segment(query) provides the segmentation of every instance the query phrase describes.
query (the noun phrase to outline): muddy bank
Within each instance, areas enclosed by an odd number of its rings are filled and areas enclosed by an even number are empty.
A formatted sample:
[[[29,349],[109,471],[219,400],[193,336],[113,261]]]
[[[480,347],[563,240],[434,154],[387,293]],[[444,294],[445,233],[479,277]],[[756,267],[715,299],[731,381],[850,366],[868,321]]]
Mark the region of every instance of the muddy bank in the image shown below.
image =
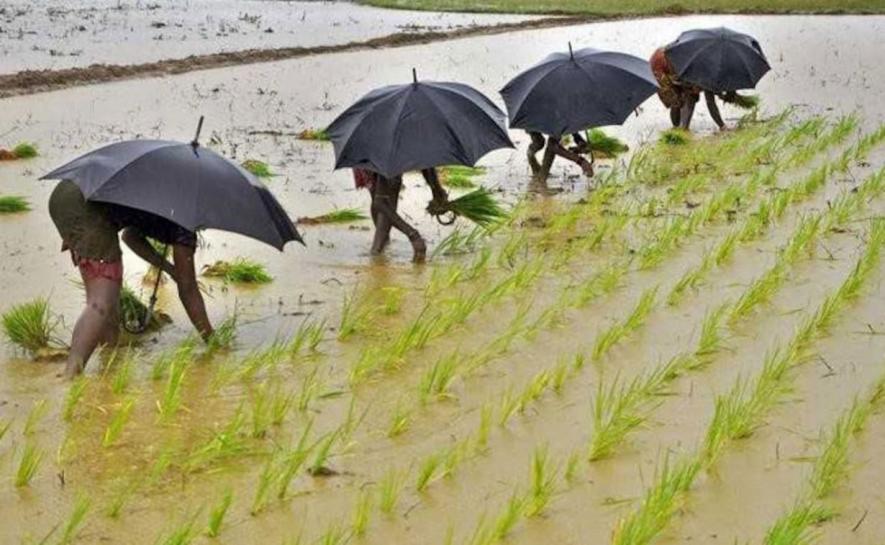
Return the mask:
[[[66,88],[74,86],[101,83],[143,77],[154,77],[229,66],[289,59],[320,54],[406,46],[474,36],[499,34],[517,30],[535,29],[585,24],[593,18],[581,17],[555,17],[511,23],[463,28],[448,31],[400,32],[378,38],[342,44],[311,47],[289,47],[269,49],[254,49],[232,52],[224,52],[129,65],[97,64],[81,68],[26,70],[13,74],[0,76],[0,98]]]

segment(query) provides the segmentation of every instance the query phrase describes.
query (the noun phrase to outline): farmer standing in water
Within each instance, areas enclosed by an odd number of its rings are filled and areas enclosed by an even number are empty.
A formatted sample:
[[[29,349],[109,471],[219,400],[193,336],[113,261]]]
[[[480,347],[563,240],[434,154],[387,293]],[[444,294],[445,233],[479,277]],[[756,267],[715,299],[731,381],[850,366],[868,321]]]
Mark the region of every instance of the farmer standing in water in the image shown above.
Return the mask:
[[[153,215],[119,206],[86,201],[78,186],[70,180],[63,180],[56,185],[49,199],[50,215],[63,241],[62,251],[70,251],[73,264],[79,269],[86,293],[86,304],[74,327],[65,376],[72,377],[81,373],[97,345],[116,345],[119,332],[119,304],[123,273],[122,256],[117,234],[120,229],[124,228],[124,239],[136,254],[172,277],[178,286],[179,295],[192,322],[205,340],[212,335],[212,327],[206,315],[204,302],[197,286],[193,260],[196,237],[168,221]],[[173,246],[174,265],[168,262],[146,242],[146,235]]]
[[[746,107],[742,102],[746,99],[734,91],[730,91],[718,94],[691,84],[679,81],[674,68],[666,53],[666,47],[661,47],[654,52],[649,61],[652,71],[660,86],[657,94],[662,102],[670,111],[670,118],[673,126],[684,129],[689,130],[695,107],[700,97],[700,93],[703,92],[707,108],[711,117],[721,131],[726,127],[716,103],[716,97],[724,102]]]
[[[426,243],[420,233],[403,218],[397,212],[399,197],[402,187],[402,175],[389,178],[365,169],[354,168],[353,173],[356,188],[366,188],[371,194],[371,203],[370,214],[375,227],[375,232],[371,252],[374,256],[381,254],[389,242],[391,228],[395,228],[406,236],[412,245],[414,262],[423,262],[426,257]],[[420,171],[430,187],[433,195],[432,203],[439,205],[447,202],[448,194],[440,184],[436,169],[431,168]]]
[[[572,135],[575,145],[570,148],[563,147],[560,139],[552,136],[547,137],[545,146],[545,138],[540,132],[532,131],[526,131],[531,139],[527,152],[528,161],[534,178],[540,182],[545,182],[548,178],[554,160],[557,155],[575,163],[580,167],[586,176],[591,177],[594,175],[592,153],[586,140],[578,132]],[[545,150],[542,163],[538,163],[536,154],[543,149]],[[591,161],[583,157],[583,153],[590,153]]]

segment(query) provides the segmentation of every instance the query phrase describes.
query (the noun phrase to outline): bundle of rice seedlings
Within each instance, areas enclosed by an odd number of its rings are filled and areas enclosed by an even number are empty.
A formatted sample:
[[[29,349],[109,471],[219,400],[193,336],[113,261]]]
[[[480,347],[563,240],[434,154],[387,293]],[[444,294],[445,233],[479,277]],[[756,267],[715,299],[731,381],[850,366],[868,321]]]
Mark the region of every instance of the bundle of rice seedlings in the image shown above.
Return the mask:
[[[26,198],[19,196],[0,196],[0,214],[17,213],[25,212],[31,210],[30,205]]]
[[[328,213],[319,216],[298,218],[297,223],[301,225],[313,225],[324,224],[347,223],[369,219],[366,215],[357,208],[345,208],[343,209],[338,209]]]
[[[473,167],[458,165],[442,166],[438,170],[439,180],[442,185],[452,188],[461,189],[471,189],[477,186],[472,179],[485,174],[486,169],[482,167]]]
[[[275,176],[270,170],[268,165],[261,161],[253,159],[248,159],[241,164],[242,167],[254,175],[260,178],[265,178]]]
[[[14,306],[2,316],[2,325],[4,333],[11,343],[21,348],[33,356],[40,356],[58,348],[62,343],[58,341],[55,335],[59,320],[52,315],[47,298],[40,298]]]
[[[320,141],[330,141],[331,139],[325,129],[321,129],[307,128],[298,133],[297,138],[301,140]]]
[[[721,96],[722,100],[727,103],[743,109],[751,110],[758,107],[760,101],[758,95],[742,95],[738,93],[734,93],[734,95]]]
[[[233,283],[270,283],[273,279],[266,271],[264,265],[248,259],[240,257],[231,262],[220,260],[211,265],[204,267],[203,276],[223,278],[225,281]]]
[[[35,157],[39,154],[37,149],[35,145],[31,143],[25,142],[21,142],[13,148],[12,152],[16,158],[21,159],[31,158]]]
[[[120,298],[120,313],[122,324],[130,324],[139,325],[143,323],[148,313],[148,307],[142,302],[137,294],[128,285],[124,283],[121,289]],[[160,312],[155,309],[151,315],[150,320],[145,329],[145,332],[155,331],[172,322],[171,318],[167,314]]]
[[[672,128],[674,129],[669,129],[663,132],[660,137],[660,142],[667,145],[672,145],[676,146],[688,144],[691,138],[689,132],[678,128]]]
[[[611,158],[616,156],[629,150],[629,146],[617,138],[607,135],[602,129],[596,128],[586,131],[585,136],[591,150],[598,157],[604,157]]]
[[[451,212],[483,226],[494,223],[506,217],[507,213],[492,196],[486,188],[480,188],[448,202],[441,206],[437,206],[432,203],[428,208],[429,212],[435,215]]]

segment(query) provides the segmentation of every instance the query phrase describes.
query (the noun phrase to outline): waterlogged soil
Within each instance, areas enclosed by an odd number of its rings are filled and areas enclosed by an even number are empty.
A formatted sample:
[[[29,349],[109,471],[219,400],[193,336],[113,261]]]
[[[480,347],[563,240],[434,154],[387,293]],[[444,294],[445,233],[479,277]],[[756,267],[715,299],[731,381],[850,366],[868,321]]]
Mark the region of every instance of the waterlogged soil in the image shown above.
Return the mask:
[[[628,380],[695,345],[704,314],[738,295],[773,263],[803,215],[825,212],[835,197],[884,165],[881,146],[809,198],[790,205],[784,217],[759,239],[739,246],[732,257],[671,308],[661,302],[683,273],[698,263],[734,224],[749,218],[750,204],[713,220],[648,271],[631,267],[617,289],[565,314],[559,325],[513,341],[509,351],[472,372],[460,371],[445,398],[421,406],[416,397],[423,374],[440,358],[456,351],[472,355],[505,332],[511,320],[528,306],[530,318],[556,301],[562,291],[619,257],[627,257],[671,215],[684,215],[716,194],[715,189],[754,172],[730,172],[696,195],[593,249],[577,251],[564,268],[553,268],[574,233],[560,234],[543,254],[542,229],[565,204],[594,196],[576,169],[559,164],[547,193],[529,183],[524,134],[512,134],[519,148],[490,154],[482,182],[510,204],[526,197],[527,210],[513,232],[534,241],[527,250],[498,259],[511,239],[507,229],[490,241],[493,258],[477,279],[456,284],[448,293],[465,297],[500,280],[531,257],[546,256],[539,281],[472,314],[464,324],[406,354],[399,366],[352,385],[349,374],[366,349],[391,350],[391,340],[423,311],[426,286],[453,265],[474,262],[479,252],[437,257],[424,266],[411,265],[408,242],[396,235],[385,257],[369,257],[370,223],[302,227],[308,247],[290,245],[283,254],[236,236],[207,232],[197,266],[244,255],[266,264],[273,283],[243,288],[204,278],[210,315],[216,324],[236,311],[240,319],[235,349],[198,359],[186,371],[179,412],[167,422],[157,422],[167,380],[151,381],[151,365],[159,353],[184,340],[191,332],[171,285],[161,287],[160,304],[174,324],[139,340],[141,350],[128,394],[113,394],[97,357],[86,374],[89,384],[69,423],[60,418],[69,385],[58,378],[59,364],[32,362],[9,347],[0,348],[0,423],[15,420],[0,444],[0,543],[38,542],[70,514],[79,496],[89,496],[92,507],[76,543],[150,543],[191,519],[202,534],[209,512],[229,489],[234,499],[217,543],[281,542],[301,536],[310,544],[330,528],[349,529],[361,490],[375,494],[364,543],[467,543],[483,513],[493,521],[514,491],[529,489],[531,453],[544,444],[559,472],[554,495],[543,516],[518,521],[507,540],[524,544],[606,542],[618,520],[636,507],[665,455],[694,452],[712,415],[714,398],[739,378],[758,374],[769,348],[790,338],[797,324],[840,284],[867,243],[867,219],[885,210],[885,198],[872,201],[843,228],[820,237],[814,251],[791,267],[787,282],[749,316],[728,328],[725,342],[708,367],[674,381],[645,425],[631,433],[610,458],[587,464],[585,454],[593,429],[591,404],[598,387],[618,377]],[[35,297],[48,295],[66,339],[83,299],[44,207],[52,185],[35,179],[53,166],[108,141],[138,136],[189,139],[199,115],[206,115],[203,142],[237,160],[263,159],[276,175],[266,182],[293,217],[320,215],[335,208],[367,207],[368,196],[354,189],[348,172],[333,172],[330,145],[294,139],[300,129],[325,126],[345,106],[373,87],[407,79],[414,65],[422,78],[464,80],[492,96],[514,74],[565,43],[623,50],[643,56],[688,28],[723,24],[756,35],[774,66],[759,88],[767,115],[795,106],[790,123],[816,115],[838,116],[856,112],[863,133],[885,122],[885,104],[874,95],[885,73],[873,54],[885,25],[883,17],[691,17],[607,23],[479,37],[391,50],[351,52],[107,84],[4,99],[0,105],[0,145],[33,140],[41,150],[40,158],[0,164],[0,194],[27,195],[35,209],[28,214],[0,216],[0,283],[4,288],[0,311]],[[862,298],[841,312],[826,335],[814,342],[815,360],[796,371],[795,386],[752,437],[731,443],[712,472],[700,476],[660,542],[756,543],[802,491],[819,438],[852,399],[885,373],[881,282],[885,271],[878,265],[864,285]],[[851,449],[852,470],[832,499],[841,514],[823,526],[827,542],[878,545],[885,534],[882,491],[873,485],[885,475],[878,453],[885,415],[875,415]],[[643,293],[657,285],[659,301],[641,327],[595,362],[589,362],[556,394],[549,388],[501,427],[498,406],[539,372],[591,350],[600,332],[626,316]],[[346,421],[351,406],[359,425],[334,445],[321,477],[299,472],[284,502],[271,491],[266,507],[251,515],[263,470],[275,449],[291,447],[309,424],[313,441]],[[288,336],[305,320],[328,320],[319,355],[257,371],[254,378],[239,376],[251,351]],[[418,493],[414,476],[428,455],[443,455],[476,430],[484,405],[494,410],[487,446]],[[313,376],[318,382],[315,399],[257,438],[247,438],[261,387],[300,395]],[[231,422],[240,406],[247,420],[239,435],[246,447],[195,471],[184,471],[186,455]],[[360,330],[342,341],[336,338],[345,295],[402,292],[401,308],[371,312]],[[453,228],[436,225],[422,210],[430,193],[416,177],[408,177],[402,207],[434,248]],[[668,126],[666,111],[652,99],[625,126],[609,130],[635,148]],[[33,443],[45,454],[30,487],[14,488],[12,478],[25,445]],[[390,516],[378,512],[380,482],[390,468],[406,476],[403,492]],[[776,179],[782,189],[841,152],[856,139],[854,135]],[[101,447],[106,425],[127,397],[136,400],[132,416],[114,446]],[[665,197],[671,181],[619,195],[610,207]],[[145,267],[127,253],[126,280],[140,292]],[[28,438],[22,434],[28,415],[41,399],[48,408]],[[698,138],[720,138],[702,109],[696,121]],[[562,481],[566,458],[574,452],[582,458],[573,483]],[[394,414],[408,414],[409,426],[400,436],[388,437]],[[151,468],[165,451],[172,453],[172,467],[150,479]],[[131,485],[133,491],[115,520],[105,511]],[[725,109],[732,126],[741,112]]]
[[[399,33],[439,32],[502,23],[511,23],[535,19],[527,16],[391,11],[338,1],[233,0],[192,0],[185,2],[171,0],[139,1],[128,0],[68,1],[61,3],[49,0],[8,0],[0,4],[0,56],[4,57],[0,74],[28,70],[84,67],[95,63],[125,65],[214,53],[255,49],[326,46],[366,40]]]

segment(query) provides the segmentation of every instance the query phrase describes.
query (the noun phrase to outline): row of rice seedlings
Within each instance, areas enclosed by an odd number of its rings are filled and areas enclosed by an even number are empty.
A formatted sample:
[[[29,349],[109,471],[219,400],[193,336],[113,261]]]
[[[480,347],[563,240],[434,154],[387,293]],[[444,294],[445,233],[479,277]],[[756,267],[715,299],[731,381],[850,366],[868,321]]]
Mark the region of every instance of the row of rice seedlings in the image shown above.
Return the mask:
[[[122,402],[121,406],[113,413],[110,421],[105,430],[102,441],[102,446],[107,448],[116,443],[125,426],[130,420],[135,404],[135,399],[130,397]]]
[[[812,542],[814,535],[814,528],[819,524],[835,516],[836,512],[821,502],[848,478],[851,468],[849,453],[851,441],[863,430],[870,416],[882,405],[885,388],[885,379],[880,379],[872,390],[871,394],[862,399],[856,398],[846,411],[840,417],[828,433],[821,432],[821,447],[805,483],[804,489],[791,508],[779,517],[767,531],[764,541],[764,545],[799,545]]]
[[[831,128],[828,132],[820,134],[820,136],[814,140],[814,145],[807,147],[800,153],[795,155],[785,166],[794,166],[799,164],[803,164],[826,150],[832,145],[841,142],[851,134],[858,126],[858,117],[854,114],[841,117]]]
[[[763,418],[788,388],[788,371],[803,362],[802,353],[813,339],[841,308],[859,293],[857,289],[845,291],[840,288],[833,292],[799,328],[791,341],[782,347],[769,353],[761,372],[753,382],[739,378],[730,392],[716,398],[714,415],[708,427],[701,447],[695,454],[681,459],[672,471],[666,459],[661,471],[637,508],[617,522],[612,541],[614,545],[645,545],[651,542],[666,526],[677,511],[700,469],[712,466],[730,441],[747,437],[752,434]],[[842,285],[861,285],[879,259],[881,248],[885,240],[885,226],[876,221],[873,226],[867,249]]]
[[[74,419],[75,412],[80,401],[83,397],[88,386],[89,382],[85,375],[80,375],[73,380],[69,386],[63,402],[61,414],[62,418],[65,422],[70,422]]]
[[[23,196],[7,195],[0,195],[0,214],[5,214],[22,213],[31,210],[30,202]]]
[[[338,329],[338,340],[342,341],[357,333],[366,331],[370,325],[374,322],[375,315],[379,310],[378,306],[366,295],[358,295],[356,288],[352,293],[345,294],[342,306]]]
[[[646,290],[640,297],[630,314],[621,321],[616,322],[604,331],[597,334],[592,351],[592,357],[594,361],[598,361],[616,344],[643,325],[654,308],[656,303],[658,287],[656,286]]]
[[[157,400],[157,405],[160,421],[167,424],[177,413],[181,405],[182,397],[182,389],[187,370],[190,365],[190,359],[178,358],[172,362],[169,369],[169,373],[163,393],[162,399]]]
[[[266,270],[265,265],[247,258],[239,257],[231,261],[226,261],[220,260],[203,268],[202,275],[208,277],[220,278],[227,282],[237,284],[262,284],[271,282],[273,278]]]
[[[197,536],[198,531],[196,527],[197,522],[200,512],[198,511],[191,515],[172,529],[162,533],[156,542],[159,545],[189,545]]]
[[[39,543],[46,544],[60,528],[61,532],[59,539],[53,542],[60,545],[68,545],[74,542],[82,528],[83,523],[91,507],[91,500],[86,496],[78,496],[71,512],[66,520],[55,525],[49,532]]]
[[[196,348],[196,342],[194,338],[188,337],[176,345],[165,350],[159,354],[152,364],[150,378],[154,381],[159,381],[166,377],[170,369],[182,362],[189,362],[193,359]]]
[[[295,357],[305,351],[312,353],[317,352],[319,345],[322,341],[326,327],[326,319],[315,320],[304,319],[290,339],[286,347],[286,351],[291,357]]]
[[[2,315],[1,319],[3,331],[9,342],[33,356],[37,355],[43,350],[64,345],[57,337],[57,331],[60,321],[51,311],[48,299],[40,297],[28,302],[15,305]]]
[[[118,519],[122,513],[123,509],[128,501],[141,489],[156,484],[168,469],[172,463],[173,457],[173,453],[171,449],[165,447],[156,458],[148,471],[144,473],[139,473],[123,483],[114,494],[104,511],[106,516],[112,519]]]

